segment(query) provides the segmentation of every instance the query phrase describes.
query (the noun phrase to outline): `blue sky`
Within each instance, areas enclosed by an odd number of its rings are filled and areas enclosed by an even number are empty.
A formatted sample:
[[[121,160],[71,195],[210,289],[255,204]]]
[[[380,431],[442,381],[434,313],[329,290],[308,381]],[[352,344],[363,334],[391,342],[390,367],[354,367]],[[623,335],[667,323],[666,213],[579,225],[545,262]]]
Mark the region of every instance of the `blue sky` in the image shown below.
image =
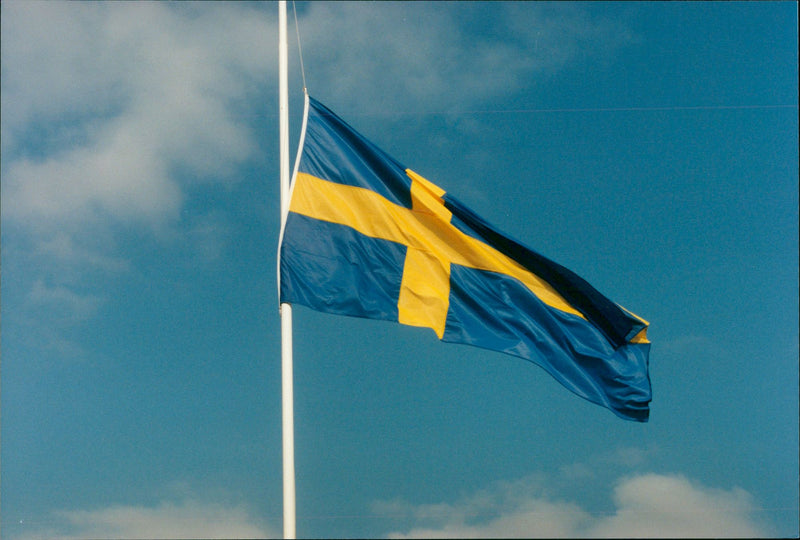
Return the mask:
[[[301,3],[297,5],[308,91],[390,154],[453,194],[496,226],[581,275],[606,295],[650,321],[653,399],[649,424],[630,423],[571,394],[535,365],[496,353],[438,342],[431,331],[382,322],[341,318],[295,308],[295,399],[298,535],[307,537],[522,536],[797,536],[798,530],[798,111],[797,9],[795,3],[625,3]],[[2,3],[2,535],[17,540],[50,537],[248,537],[281,535],[280,342],[275,273],[278,231],[277,5],[270,3]],[[292,154],[299,134],[303,88],[293,31],[290,27]]]

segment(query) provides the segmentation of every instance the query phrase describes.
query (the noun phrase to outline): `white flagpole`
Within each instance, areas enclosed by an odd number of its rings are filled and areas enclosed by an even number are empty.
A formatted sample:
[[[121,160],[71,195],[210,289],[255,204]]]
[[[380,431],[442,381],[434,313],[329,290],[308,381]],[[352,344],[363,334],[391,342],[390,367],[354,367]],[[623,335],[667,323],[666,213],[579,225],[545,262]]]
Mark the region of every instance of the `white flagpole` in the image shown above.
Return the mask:
[[[283,524],[284,538],[294,539],[296,535],[294,444],[293,397],[292,313],[290,304],[283,303],[280,305],[281,325],[282,363],[282,421],[283,443]],[[279,118],[280,140],[280,193],[282,226],[288,210],[290,187],[288,100],[288,60],[286,0],[280,0],[279,5]]]

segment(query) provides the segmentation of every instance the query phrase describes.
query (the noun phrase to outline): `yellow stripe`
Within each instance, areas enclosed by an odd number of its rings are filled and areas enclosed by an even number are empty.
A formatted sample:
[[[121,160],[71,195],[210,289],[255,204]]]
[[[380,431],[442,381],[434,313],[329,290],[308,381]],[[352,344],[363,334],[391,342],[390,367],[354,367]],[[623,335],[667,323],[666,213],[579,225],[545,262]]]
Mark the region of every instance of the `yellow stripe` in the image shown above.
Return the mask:
[[[636,334],[633,338],[628,341],[631,343],[650,343],[647,337],[647,331],[650,323],[632,312],[623,307],[618,305],[620,308],[633,317],[637,319],[642,322],[645,326],[641,331]]]
[[[521,282],[548,306],[584,318],[581,314],[566,302],[551,286],[505,255],[488,245],[461,232],[449,222],[451,215],[442,203],[443,190],[411,171],[406,171],[412,179],[412,209],[394,204],[371,190],[329,182],[305,173],[298,173],[290,207],[290,211],[316,219],[348,226],[367,236],[399,243],[407,246],[413,260],[422,261],[424,256],[414,251],[425,252],[425,265],[418,267],[407,262],[406,270],[413,266],[418,270],[404,277],[401,287],[408,289],[402,301],[404,324],[433,328],[441,338],[447,311],[442,311],[442,298],[449,298],[449,265],[453,264],[512,276]],[[418,292],[425,280],[430,287],[427,293]],[[434,270],[432,261],[439,261],[438,267]],[[438,307],[424,310],[421,305]]]
[[[449,291],[450,265],[428,252],[412,248],[408,248],[404,266],[403,276],[398,301],[398,322],[411,326],[432,328],[440,339],[443,338],[449,306]]]

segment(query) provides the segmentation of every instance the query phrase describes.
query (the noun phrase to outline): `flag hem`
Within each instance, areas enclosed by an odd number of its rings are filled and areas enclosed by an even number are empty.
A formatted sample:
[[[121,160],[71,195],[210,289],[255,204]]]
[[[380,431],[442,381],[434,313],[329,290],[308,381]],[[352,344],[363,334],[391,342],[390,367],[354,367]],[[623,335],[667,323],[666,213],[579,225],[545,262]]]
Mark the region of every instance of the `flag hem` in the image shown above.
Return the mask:
[[[287,201],[286,208],[282,210],[278,245],[277,252],[277,287],[279,306],[282,302],[281,295],[281,273],[280,269],[281,261],[281,250],[292,197],[296,183],[296,178],[301,160],[304,147],[309,109],[309,94],[304,87],[304,110],[301,131],[294,168],[290,180],[290,185],[289,200]]]

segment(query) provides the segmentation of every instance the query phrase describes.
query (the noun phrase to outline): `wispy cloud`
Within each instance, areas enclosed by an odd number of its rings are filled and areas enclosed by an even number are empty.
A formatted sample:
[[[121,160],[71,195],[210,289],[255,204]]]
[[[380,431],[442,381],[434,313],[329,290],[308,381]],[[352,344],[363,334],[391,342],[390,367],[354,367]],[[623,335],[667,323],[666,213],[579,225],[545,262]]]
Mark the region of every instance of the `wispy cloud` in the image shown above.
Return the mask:
[[[123,258],[103,254],[77,243],[75,238],[63,232],[57,232],[51,237],[43,241],[36,247],[35,255],[57,261],[61,268],[68,268],[74,266],[88,267],[105,272],[123,272],[130,269],[130,262]]]
[[[103,303],[102,299],[90,293],[81,294],[62,285],[48,285],[42,280],[36,280],[29,294],[29,300],[36,305],[46,307],[52,311],[67,311],[71,320],[79,320],[88,318],[94,314]]]
[[[59,511],[46,521],[51,525],[47,528],[32,528],[23,532],[17,540],[30,540],[44,538],[55,538],[64,540],[98,538],[116,539],[143,538],[183,539],[190,538],[267,538],[280,536],[277,530],[254,519],[243,506],[217,504],[192,500],[164,501],[153,507],[120,505],[90,510]],[[23,522],[23,529],[28,529]]]
[[[709,488],[680,475],[667,475],[650,473],[624,478],[618,481],[612,495],[614,511],[601,513],[589,510],[574,502],[557,498],[548,492],[544,482],[533,477],[514,482],[499,483],[488,489],[451,504],[413,505],[400,501],[378,503],[374,509],[376,513],[408,519],[412,524],[406,532],[397,531],[390,534],[390,538],[414,538],[591,537],[762,537],[769,533],[757,520],[758,508],[750,494],[739,488],[728,490]]]
[[[583,7],[571,5],[535,5],[531,3],[497,3],[489,14],[480,6],[460,4],[385,2],[373,3],[311,3],[300,20],[309,86],[323,89],[327,97],[360,111],[372,113],[383,110],[428,110],[439,111],[480,105],[490,98],[512,94],[521,88],[536,85],[536,75],[554,72],[580,56],[592,58],[605,57],[633,38],[619,21],[590,15]]]

